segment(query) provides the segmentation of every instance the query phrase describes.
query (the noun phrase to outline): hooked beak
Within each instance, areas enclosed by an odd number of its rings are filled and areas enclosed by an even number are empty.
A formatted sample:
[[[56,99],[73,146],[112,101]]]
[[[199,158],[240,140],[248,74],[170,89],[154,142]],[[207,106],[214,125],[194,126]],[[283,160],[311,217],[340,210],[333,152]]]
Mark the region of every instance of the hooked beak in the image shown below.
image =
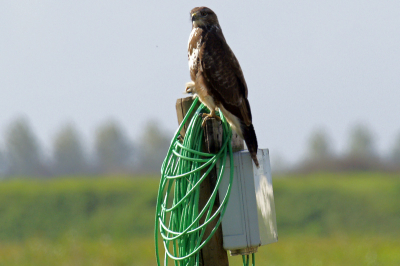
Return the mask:
[[[196,17],[197,13],[193,13],[192,15],[191,13],[191,19],[193,23],[195,21],[197,16]]]

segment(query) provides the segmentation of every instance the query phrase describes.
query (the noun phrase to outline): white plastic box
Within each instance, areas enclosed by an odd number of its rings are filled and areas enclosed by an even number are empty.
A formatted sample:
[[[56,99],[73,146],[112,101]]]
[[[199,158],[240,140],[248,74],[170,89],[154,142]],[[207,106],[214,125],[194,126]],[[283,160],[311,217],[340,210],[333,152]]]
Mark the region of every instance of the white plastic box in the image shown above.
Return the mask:
[[[270,162],[268,149],[258,149],[257,157],[261,168],[257,169],[250,156],[249,152],[246,150],[234,153],[234,177],[229,201],[222,221],[223,241],[224,248],[231,251],[231,255],[248,254],[256,252],[259,246],[275,242],[278,240],[274,199],[272,183]],[[228,156],[226,164],[226,169],[219,188],[220,201],[222,200],[228,188],[230,177],[230,161]]]

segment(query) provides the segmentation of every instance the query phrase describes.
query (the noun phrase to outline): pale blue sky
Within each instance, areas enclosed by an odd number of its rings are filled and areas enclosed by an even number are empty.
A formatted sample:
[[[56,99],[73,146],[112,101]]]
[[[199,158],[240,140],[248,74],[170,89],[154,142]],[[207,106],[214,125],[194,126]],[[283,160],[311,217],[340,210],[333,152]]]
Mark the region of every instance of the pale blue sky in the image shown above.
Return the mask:
[[[0,1],[0,136],[17,115],[26,114],[40,140],[48,147],[61,125],[73,120],[87,141],[93,136],[96,127],[110,116],[121,122],[131,138],[136,139],[147,119],[156,118],[172,133],[176,127],[175,100],[183,95],[184,85],[189,79],[187,59],[187,43],[191,27],[188,14],[191,8],[202,5],[208,6],[216,12],[226,38],[241,64],[249,89],[249,98],[253,114],[254,124],[261,148],[270,148],[272,156],[278,153],[291,161],[298,160],[305,150],[306,140],[314,128],[323,127],[330,133],[335,149],[341,152],[346,146],[349,129],[356,121],[362,121],[374,131],[380,151],[388,150],[400,128],[400,1],[219,1],[29,1]]]

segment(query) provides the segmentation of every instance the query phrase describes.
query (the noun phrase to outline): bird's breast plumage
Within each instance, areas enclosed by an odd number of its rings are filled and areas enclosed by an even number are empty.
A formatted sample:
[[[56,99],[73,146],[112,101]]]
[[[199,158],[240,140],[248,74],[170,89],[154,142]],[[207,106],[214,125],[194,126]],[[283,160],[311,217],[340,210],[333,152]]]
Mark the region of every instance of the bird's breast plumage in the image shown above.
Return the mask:
[[[199,64],[199,55],[201,47],[202,42],[202,38],[201,29],[197,28],[193,28],[189,37],[188,46],[188,60],[189,68],[192,80],[194,81],[194,79],[198,70]]]

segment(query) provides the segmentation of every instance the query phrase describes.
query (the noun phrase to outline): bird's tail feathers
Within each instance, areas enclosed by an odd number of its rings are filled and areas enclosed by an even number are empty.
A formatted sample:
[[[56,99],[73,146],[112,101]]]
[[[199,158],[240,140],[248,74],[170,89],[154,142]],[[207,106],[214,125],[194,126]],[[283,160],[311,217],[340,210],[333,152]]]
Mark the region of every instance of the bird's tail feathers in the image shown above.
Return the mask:
[[[242,123],[241,127],[243,135],[243,137],[252,159],[257,167],[258,169],[259,167],[259,163],[257,157],[258,144],[254,128],[252,124],[251,124],[248,126]]]

